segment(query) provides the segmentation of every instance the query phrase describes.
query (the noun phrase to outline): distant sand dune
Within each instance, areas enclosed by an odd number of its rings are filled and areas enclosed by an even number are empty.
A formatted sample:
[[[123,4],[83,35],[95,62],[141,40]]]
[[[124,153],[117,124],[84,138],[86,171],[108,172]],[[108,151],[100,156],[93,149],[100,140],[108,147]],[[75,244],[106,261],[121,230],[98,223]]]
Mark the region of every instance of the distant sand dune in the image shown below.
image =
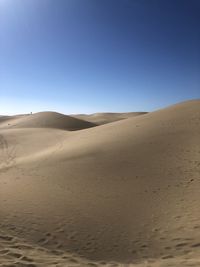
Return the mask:
[[[200,178],[200,100],[193,100],[153,112],[85,129],[81,131],[77,130],[77,122],[70,127],[78,131],[70,132],[65,120],[69,116],[51,113],[40,113],[17,119],[17,124],[8,126],[4,121],[0,122],[0,261],[0,266],[45,266],[122,266],[126,263],[136,267],[200,266],[200,214],[199,210],[200,196],[199,192]],[[45,117],[45,123],[40,119]]]
[[[89,121],[96,124],[100,125],[116,121],[126,119],[130,117],[133,117],[145,114],[148,112],[129,112],[127,113],[102,113],[86,114],[70,115],[73,117]]]
[[[96,125],[93,123],[89,122],[75,118],[55,112],[38,112],[40,113],[31,114],[23,116],[18,116],[13,118],[12,120],[12,117],[3,118],[5,119],[0,118],[0,127],[3,128],[53,128],[69,130],[79,130],[87,128],[93,127]]]

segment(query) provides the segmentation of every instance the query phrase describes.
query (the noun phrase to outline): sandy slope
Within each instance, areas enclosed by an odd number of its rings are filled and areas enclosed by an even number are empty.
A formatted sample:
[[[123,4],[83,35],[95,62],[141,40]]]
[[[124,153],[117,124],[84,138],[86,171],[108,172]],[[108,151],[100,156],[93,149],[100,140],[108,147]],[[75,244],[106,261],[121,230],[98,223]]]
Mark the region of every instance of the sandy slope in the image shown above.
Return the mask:
[[[146,114],[148,112],[129,112],[127,113],[100,113],[88,114],[84,114],[72,115],[72,117],[78,118],[84,120],[100,125],[112,122],[117,121],[128,118],[137,116]]]
[[[125,266],[124,263],[130,263],[134,266],[200,266],[200,260],[200,197],[199,193],[200,183],[200,100],[182,103],[144,115],[126,119],[80,131],[70,132],[59,129],[39,128],[1,128],[0,135],[0,256],[2,266],[16,262],[15,266],[95,266],[99,265],[116,266]],[[24,256],[28,257],[29,261],[23,260]],[[12,253],[21,254],[16,257]]]
[[[96,126],[95,124],[90,122],[69,116],[65,115],[55,112],[40,112],[38,113],[25,115],[23,116],[14,116],[9,117],[3,116],[5,117],[0,118],[0,128],[54,128],[66,130],[79,130],[88,128]]]

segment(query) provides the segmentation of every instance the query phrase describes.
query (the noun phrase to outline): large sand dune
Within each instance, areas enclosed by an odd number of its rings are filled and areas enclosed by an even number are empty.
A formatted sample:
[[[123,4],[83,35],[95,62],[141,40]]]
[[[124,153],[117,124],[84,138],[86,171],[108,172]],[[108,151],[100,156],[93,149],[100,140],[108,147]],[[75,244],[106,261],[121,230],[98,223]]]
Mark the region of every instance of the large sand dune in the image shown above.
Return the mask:
[[[199,192],[200,184],[200,100],[193,100],[143,115],[129,118],[87,129],[70,132],[66,126],[46,128],[44,124],[33,127],[38,115],[31,121],[27,116],[19,119],[18,127],[8,125],[5,121],[0,123],[0,239],[0,266],[64,266],[123,266],[127,262],[135,266],[153,267],[164,266],[200,266],[200,196]],[[55,118],[53,125],[58,123]],[[50,118],[48,126],[52,123]]]
[[[14,116],[9,117],[5,116],[1,118],[0,116],[0,128],[54,128],[66,130],[79,130],[96,126],[95,124],[87,121],[76,118],[58,113],[56,112],[40,112],[38,113],[25,115],[23,116]]]

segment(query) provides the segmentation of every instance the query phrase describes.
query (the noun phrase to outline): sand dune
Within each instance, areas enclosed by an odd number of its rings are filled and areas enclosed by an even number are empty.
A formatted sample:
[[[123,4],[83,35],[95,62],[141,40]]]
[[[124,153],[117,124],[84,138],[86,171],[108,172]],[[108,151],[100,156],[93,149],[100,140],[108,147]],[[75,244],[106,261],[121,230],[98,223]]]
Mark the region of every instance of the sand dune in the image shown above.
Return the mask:
[[[148,112],[129,112],[127,113],[100,113],[88,114],[84,114],[72,115],[73,117],[88,121],[96,124],[100,125],[116,121],[129,118],[129,117],[133,117],[146,114]]]
[[[3,124],[4,126],[8,125],[10,120],[16,119],[22,117],[23,116],[27,116],[25,115],[20,115],[12,116],[8,116],[0,115],[0,125]]]
[[[40,112],[38,113],[25,115],[23,116],[17,116],[0,118],[0,128],[54,128],[68,130],[79,130],[87,128],[94,127],[95,125],[94,123],[88,122],[87,121],[75,118],[55,112]]]
[[[157,111],[78,131],[64,131],[68,128],[64,118],[60,120],[60,115],[56,114],[52,123],[52,117],[45,113],[34,114],[32,121],[28,116],[19,119],[15,126],[8,127],[4,122],[0,122],[0,224],[1,228],[0,239],[0,266],[124,266],[128,263],[132,266],[164,266],[200,266],[200,214],[199,209],[200,197],[199,193],[200,177],[200,100],[195,100],[182,103]],[[42,116],[50,118],[44,124],[40,121]],[[75,129],[74,123],[70,129]]]

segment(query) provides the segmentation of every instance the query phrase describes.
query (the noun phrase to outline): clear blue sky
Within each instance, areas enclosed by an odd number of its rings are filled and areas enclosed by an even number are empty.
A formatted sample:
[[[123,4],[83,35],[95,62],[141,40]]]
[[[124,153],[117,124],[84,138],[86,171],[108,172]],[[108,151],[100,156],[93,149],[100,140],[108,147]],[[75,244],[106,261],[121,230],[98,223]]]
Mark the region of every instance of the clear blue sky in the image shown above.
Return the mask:
[[[200,97],[200,0],[194,0],[0,0],[0,114],[6,114],[32,112],[44,110],[54,110],[65,113],[88,113],[104,111],[149,111],[181,101]]]

